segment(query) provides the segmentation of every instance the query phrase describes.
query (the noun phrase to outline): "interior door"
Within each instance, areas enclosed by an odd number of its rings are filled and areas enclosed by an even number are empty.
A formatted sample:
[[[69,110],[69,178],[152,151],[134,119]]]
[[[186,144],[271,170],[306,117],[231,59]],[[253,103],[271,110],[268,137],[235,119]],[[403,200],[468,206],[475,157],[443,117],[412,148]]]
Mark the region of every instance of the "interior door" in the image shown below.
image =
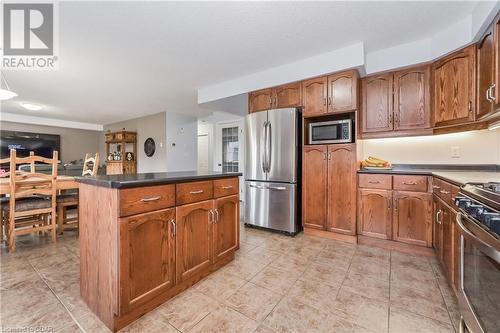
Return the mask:
[[[249,162],[245,164],[245,179],[252,180],[267,180],[267,175],[265,165],[265,139],[267,118],[268,112],[256,112],[258,113],[253,113],[246,116],[245,125],[245,140],[246,144],[245,155],[245,160]]]
[[[267,142],[266,140],[267,150],[268,170],[267,180],[275,182],[296,182],[297,174],[296,161],[297,163],[297,123],[298,111],[294,108],[268,110]]]

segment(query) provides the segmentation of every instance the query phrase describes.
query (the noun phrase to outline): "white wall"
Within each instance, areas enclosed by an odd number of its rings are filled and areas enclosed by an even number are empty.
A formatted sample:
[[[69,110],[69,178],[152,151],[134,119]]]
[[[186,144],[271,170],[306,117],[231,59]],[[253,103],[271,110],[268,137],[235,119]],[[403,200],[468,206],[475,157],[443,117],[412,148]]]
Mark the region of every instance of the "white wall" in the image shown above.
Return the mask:
[[[168,172],[181,171],[190,171],[197,170],[197,143],[198,123],[197,118],[191,116],[173,112],[166,112],[166,164]]]
[[[364,159],[370,156],[376,156],[397,164],[500,164],[500,129],[494,130],[485,130],[429,136],[417,137],[375,139],[365,140],[358,140],[358,159]],[[452,147],[458,147],[460,154],[460,158],[452,158],[451,153]]]
[[[203,135],[207,135],[209,143],[208,144],[208,157],[209,171],[214,171],[215,140],[214,138],[215,124],[211,122],[199,120],[198,123],[198,136]]]

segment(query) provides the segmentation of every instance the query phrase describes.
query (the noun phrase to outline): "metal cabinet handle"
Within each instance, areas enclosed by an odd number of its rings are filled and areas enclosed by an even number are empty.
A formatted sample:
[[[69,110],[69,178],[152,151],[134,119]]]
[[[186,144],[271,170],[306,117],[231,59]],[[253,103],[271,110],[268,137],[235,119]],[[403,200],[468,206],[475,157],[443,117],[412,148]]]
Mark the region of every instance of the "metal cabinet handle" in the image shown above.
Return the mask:
[[[328,160],[331,160],[332,154],[333,153],[328,153]]]
[[[380,184],[380,181],[374,181],[370,180],[369,182],[368,180],[368,183],[373,184]]]
[[[391,124],[392,126],[393,122],[393,114],[390,114],[389,117],[389,124]]]
[[[274,97],[274,106],[277,106],[277,97]]]
[[[214,210],[215,214],[215,223],[218,223],[219,219],[219,213],[218,209],[216,209]]]
[[[175,238],[176,234],[176,224],[174,219],[172,219],[168,222],[170,222],[172,226],[172,236],[174,236]]]
[[[326,106],[327,104],[327,99],[323,97],[323,105]]]
[[[327,153],[323,153],[324,156],[324,160],[327,160],[327,155],[328,157]]]
[[[440,214],[442,214],[442,210],[438,210],[436,213],[436,221],[438,224],[442,224],[442,222],[439,217],[440,217]]]
[[[139,200],[142,202],[148,202],[157,201],[161,199],[161,196],[157,196],[155,197],[143,198]]]
[[[234,187],[232,186],[222,186],[222,189],[231,189]]]
[[[211,209],[209,210],[208,211],[209,222],[212,223],[214,222],[214,219],[213,210]]]
[[[196,191],[191,191],[188,193],[193,194],[200,194],[204,192],[204,190],[198,190]]]
[[[407,182],[403,181],[402,183],[405,185],[417,185],[417,182]]]
[[[270,95],[269,100],[269,106],[272,107],[272,102],[273,104],[272,98]]]
[[[488,90],[489,94],[489,97],[492,99],[489,101],[494,102],[495,102],[496,98],[493,93],[493,90],[496,86],[496,84],[492,84],[489,88]]]
[[[328,97],[328,105],[332,105],[332,102],[331,97]]]
[[[485,92],[486,97],[485,95],[485,97],[487,101],[492,102],[492,100],[490,95],[491,89],[491,85],[490,88],[489,86]]]
[[[469,101],[468,106],[468,111],[471,112],[472,112],[472,101]]]
[[[388,210],[391,210],[392,208],[392,200],[389,198],[387,198]]]
[[[449,194],[452,192],[444,190],[443,190],[438,191],[442,194]]]

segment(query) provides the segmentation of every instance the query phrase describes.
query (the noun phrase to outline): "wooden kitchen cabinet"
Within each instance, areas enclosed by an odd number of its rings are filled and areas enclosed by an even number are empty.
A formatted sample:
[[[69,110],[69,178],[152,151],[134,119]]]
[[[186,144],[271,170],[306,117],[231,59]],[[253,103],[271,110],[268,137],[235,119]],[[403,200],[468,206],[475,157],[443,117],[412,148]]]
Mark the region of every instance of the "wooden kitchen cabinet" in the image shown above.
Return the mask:
[[[358,109],[358,96],[357,92],[358,88],[358,82],[359,76],[357,70],[342,72],[327,76],[328,90],[328,107],[327,109],[329,113],[343,112],[350,111],[354,111]]]
[[[444,269],[449,281],[453,281],[454,260],[453,253],[453,226],[452,213],[451,209],[444,205],[442,207],[442,216],[441,222],[442,232],[442,261]]]
[[[214,261],[219,261],[238,248],[239,222],[239,218],[240,214],[239,209],[239,195],[233,195],[217,199],[216,199],[214,204],[215,208],[215,217],[213,226],[214,254]]]
[[[431,247],[432,245],[432,213],[431,194],[423,192],[393,191],[393,239],[400,242],[417,245]]]
[[[249,113],[267,110],[272,108],[273,96],[273,89],[261,89],[263,90],[254,91],[249,93]]]
[[[392,239],[392,191],[388,190],[374,189],[360,189],[358,195],[358,234],[366,236],[384,239]]]
[[[328,80],[326,76],[324,77],[320,77],[303,81],[302,84],[303,104],[304,108],[303,113],[304,116],[315,116],[327,114],[328,110],[328,95],[327,91],[328,85]]]
[[[335,232],[354,236],[356,230],[356,144],[337,144],[335,145],[313,145],[304,147],[303,164],[303,214],[303,227]]]
[[[494,26],[491,26],[485,33],[477,46],[477,51],[476,55],[477,59],[477,106],[476,115],[477,119],[480,119],[494,111],[494,100],[491,96],[495,78],[495,45]]]
[[[361,116],[362,132],[364,133],[381,132],[393,131],[393,73],[388,73],[367,77],[362,80],[362,90]]]
[[[416,67],[400,71],[394,73],[394,105],[393,109],[394,113],[394,130],[406,130],[430,128],[430,66],[423,66],[421,67]]]
[[[277,108],[298,107],[302,105],[302,91],[300,82],[288,84],[280,86],[273,89],[273,101],[272,108]]]
[[[328,149],[326,145],[312,145],[303,147],[303,175],[302,179],[303,185],[302,189],[303,193],[302,224],[305,227],[323,230],[326,228],[327,210],[327,189],[328,167],[327,159],[328,153]]]
[[[327,230],[344,234],[355,235],[356,231],[356,171],[357,167],[356,154],[356,144],[338,144],[328,146],[328,158],[327,203],[327,222],[326,226]]]
[[[143,214],[140,214],[120,219],[120,265],[121,269],[120,280],[120,312],[124,313],[150,300],[171,288],[175,285],[175,237],[174,233],[175,209],[171,208]]]
[[[211,264],[213,259],[212,245],[213,239],[212,232],[212,218],[213,200],[204,201],[180,206],[176,208],[176,282],[179,283],[191,277],[208,268]]]
[[[441,217],[442,215],[442,204],[440,200],[435,196],[433,198],[433,246],[436,256],[438,260],[442,260],[443,255],[442,254],[442,247],[443,237]]]
[[[471,45],[435,62],[432,67],[433,74],[434,96],[434,116],[433,121],[434,127],[453,125],[467,123],[474,121],[475,104],[475,45]]]

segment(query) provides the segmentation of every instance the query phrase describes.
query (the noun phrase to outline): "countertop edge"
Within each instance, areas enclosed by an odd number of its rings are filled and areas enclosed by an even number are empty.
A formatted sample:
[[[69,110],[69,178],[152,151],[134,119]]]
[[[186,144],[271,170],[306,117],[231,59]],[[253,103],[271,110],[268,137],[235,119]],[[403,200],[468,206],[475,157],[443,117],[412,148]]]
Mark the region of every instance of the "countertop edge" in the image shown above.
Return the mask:
[[[194,181],[198,181],[218,179],[239,177],[243,173],[229,173],[227,174],[197,175],[189,176],[182,176],[159,179],[129,180],[125,180],[121,181],[117,180],[113,180],[97,179],[89,177],[75,177],[75,180],[79,183],[101,187],[117,189],[122,189],[140,187],[173,184]]]

